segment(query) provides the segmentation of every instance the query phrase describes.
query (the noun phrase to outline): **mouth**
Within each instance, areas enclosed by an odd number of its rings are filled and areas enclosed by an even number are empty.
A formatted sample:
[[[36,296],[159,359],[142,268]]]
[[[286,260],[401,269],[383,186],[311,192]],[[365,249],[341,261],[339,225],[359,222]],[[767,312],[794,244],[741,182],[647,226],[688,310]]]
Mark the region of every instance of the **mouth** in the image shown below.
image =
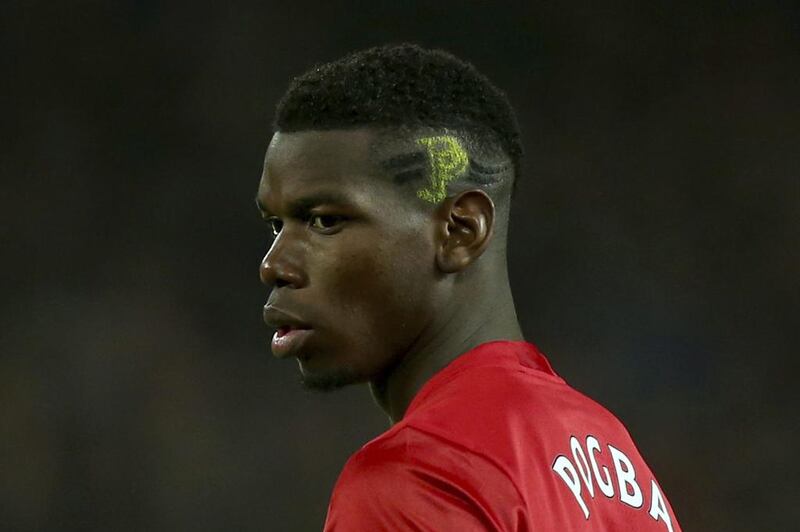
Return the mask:
[[[311,328],[298,328],[290,326],[281,326],[276,331],[272,339],[271,346],[273,354],[278,358],[284,358],[296,352],[313,332]]]
[[[297,351],[306,340],[313,332],[311,325],[296,315],[278,308],[273,305],[268,303],[264,308],[263,313],[263,317],[266,324],[275,330],[271,343],[273,355],[279,358],[283,358]]]
[[[279,338],[284,336],[289,333],[293,331],[303,330],[307,330],[310,328],[302,327],[298,327],[287,325],[281,326],[277,328],[275,336]]]

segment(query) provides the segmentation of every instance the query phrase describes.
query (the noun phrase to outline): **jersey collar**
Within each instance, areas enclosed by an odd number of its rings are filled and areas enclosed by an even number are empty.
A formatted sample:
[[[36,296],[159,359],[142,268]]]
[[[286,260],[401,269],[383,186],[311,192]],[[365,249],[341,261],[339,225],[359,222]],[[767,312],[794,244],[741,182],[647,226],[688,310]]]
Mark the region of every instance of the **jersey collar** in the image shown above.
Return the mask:
[[[526,341],[494,340],[483,343],[460,355],[431,377],[422,387],[412,400],[403,417],[404,419],[437,388],[461,372],[478,367],[495,366],[500,366],[509,368],[522,367],[541,372],[558,380],[562,380],[555,372],[547,359],[534,344]]]

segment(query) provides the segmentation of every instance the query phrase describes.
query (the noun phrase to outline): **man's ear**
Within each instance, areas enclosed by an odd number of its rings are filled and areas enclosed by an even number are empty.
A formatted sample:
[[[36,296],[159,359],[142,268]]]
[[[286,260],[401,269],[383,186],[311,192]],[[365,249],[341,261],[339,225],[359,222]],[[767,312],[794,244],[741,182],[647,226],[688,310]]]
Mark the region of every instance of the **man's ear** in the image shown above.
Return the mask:
[[[482,255],[491,240],[494,231],[495,207],[491,198],[480,189],[471,189],[444,200],[437,209],[437,243],[436,260],[438,268],[445,273],[455,273],[463,270]]]

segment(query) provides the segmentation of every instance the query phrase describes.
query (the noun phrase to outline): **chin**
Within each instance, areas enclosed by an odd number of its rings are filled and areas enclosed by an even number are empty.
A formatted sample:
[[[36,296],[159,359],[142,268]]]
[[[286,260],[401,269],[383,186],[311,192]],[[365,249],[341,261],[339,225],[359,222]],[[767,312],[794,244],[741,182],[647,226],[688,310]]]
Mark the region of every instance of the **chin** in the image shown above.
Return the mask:
[[[300,383],[304,389],[314,392],[331,392],[347,386],[360,383],[365,382],[365,379],[349,368],[338,369],[318,372],[311,372],[304,370],[301,364]]]

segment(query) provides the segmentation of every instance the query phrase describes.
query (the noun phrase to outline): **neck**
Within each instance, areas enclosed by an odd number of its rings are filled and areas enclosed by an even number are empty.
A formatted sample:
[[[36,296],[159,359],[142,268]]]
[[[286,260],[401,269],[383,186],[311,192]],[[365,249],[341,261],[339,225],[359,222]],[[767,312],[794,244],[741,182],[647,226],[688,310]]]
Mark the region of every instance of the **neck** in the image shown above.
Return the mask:
[[[474,295],[470,300],[481,302],[477,307],[471,304],[452,305],[457,309],[448,315],[446,319],[425,330],[398,364],[382,380],[370,382],[370,390],[376,402],[388,416],[392,425],[402,419],[409,405],[422,386],[435,374],[459,356],[479,345],[494,340],[505,340],[520,341],[524,339],[516,314],[508,279],[504,276],[499,286]],[[487,286],[477,282],[476,286]]]

